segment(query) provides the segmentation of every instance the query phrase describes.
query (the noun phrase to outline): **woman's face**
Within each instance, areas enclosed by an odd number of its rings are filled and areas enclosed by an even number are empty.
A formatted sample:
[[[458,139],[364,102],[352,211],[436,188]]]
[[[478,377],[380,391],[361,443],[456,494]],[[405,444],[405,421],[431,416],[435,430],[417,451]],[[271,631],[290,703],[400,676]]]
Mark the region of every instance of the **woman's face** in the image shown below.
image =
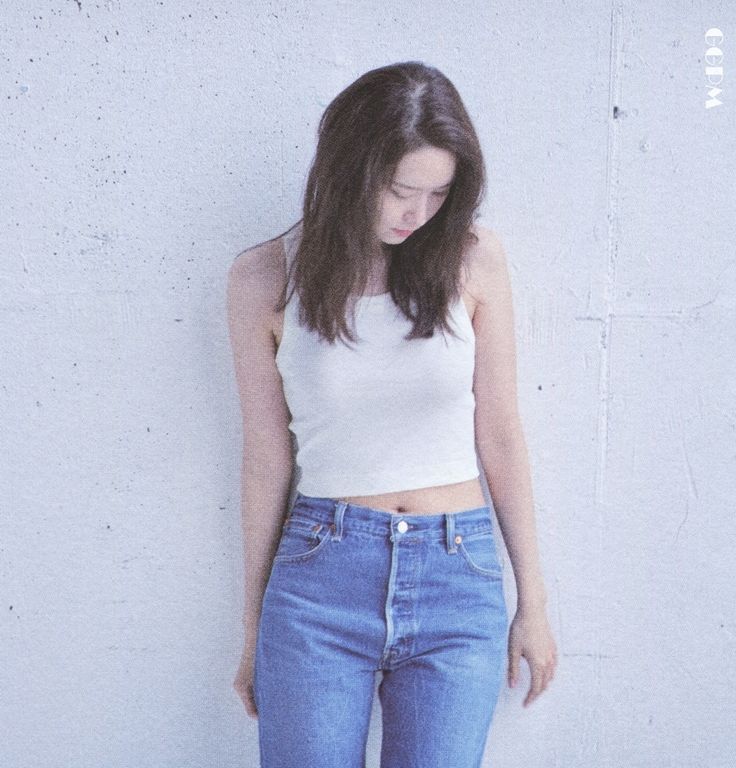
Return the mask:
[[[425,146],[418,150],[405,154],[399,163],[390,185],[382,191],[379,201],[378,213],[375,231],[381,241],[388,244],[398,244],[435,215],[448,195],[454,177],[456,161],[453,155],[448,151],[432,146]]]

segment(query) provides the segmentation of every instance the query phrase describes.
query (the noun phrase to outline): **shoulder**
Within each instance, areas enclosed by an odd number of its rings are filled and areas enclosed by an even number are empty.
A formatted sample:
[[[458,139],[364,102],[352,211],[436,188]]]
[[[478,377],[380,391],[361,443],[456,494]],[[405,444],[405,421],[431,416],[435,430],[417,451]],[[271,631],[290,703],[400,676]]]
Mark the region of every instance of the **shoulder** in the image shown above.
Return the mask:
[[[227,311],[231,335],[240,338],[242,344],[261,339],[266,343],[271,343],[277,318],[276,307],[281,297],[281,291],[286,279],[285,258],[282,235],[247,248],[234,257],[228,270],[226,295]]]
[[[283,256],[283,247],[278,237],[257,244],[247,248],[238,254],[231,263],[228,272],[228,282],[253,292],[260,290],[264,291],[272,281],[271,279],[278,270]]]
[[[235,256],[229,267],[227,279],[229,294],[237,293],[259,307],[272,306],[279,300],[286,277],[286,263],[285,238],[290,229],[287,232],[247,248]]]
[[[467,273],[466,288],[478,303],[485,302],[493,291],[493,286],[498,283],[499,277],[504,278],[508,272],[506,252],[497,231],[476,223],[471,226],[471,232],[477,237],[476,242],[470,244],[465,254],[465,261]]]

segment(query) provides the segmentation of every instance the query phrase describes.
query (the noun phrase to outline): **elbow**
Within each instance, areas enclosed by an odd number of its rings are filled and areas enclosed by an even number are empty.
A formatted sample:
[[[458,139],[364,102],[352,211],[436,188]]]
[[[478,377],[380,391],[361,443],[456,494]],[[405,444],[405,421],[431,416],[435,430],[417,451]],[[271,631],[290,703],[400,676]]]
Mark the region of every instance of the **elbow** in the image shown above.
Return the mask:
[[[510,416],[501,423],[496,422],[491,426],[476,424],[476,445],[478,452],[482,459],[487,456],[493,460],[510,453],[520,445],[524,445],[525,441],[522,423],[518,413]]]

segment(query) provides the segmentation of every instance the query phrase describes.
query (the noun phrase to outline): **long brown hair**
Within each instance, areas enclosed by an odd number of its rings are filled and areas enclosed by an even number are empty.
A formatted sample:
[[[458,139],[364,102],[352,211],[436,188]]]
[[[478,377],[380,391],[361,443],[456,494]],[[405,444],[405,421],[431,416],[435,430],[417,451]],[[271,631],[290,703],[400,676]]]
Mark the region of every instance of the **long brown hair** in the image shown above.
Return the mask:
[[[375,259],[388,257],[388,285],[392,299],[414,326],[405,339],[432,337],[436,326],[457,336],[447,321],[448,306],[460,298],[463,255],[468,245],[478,240],[470,229],[485,193],[486,176],[479,140],[460,96],[448,78],[435,68],[416,60],[385,66],[367,72],[341,92],[328,106],[318,124],[318,146],[308,177],[303,204],[302,236],[276,311],[282,311],[296,289],[300,299],[299,321],[332,343],[343,336],[355,343],[356,337],[347,324],[345,314],[350,298],[363,294]],[[455,157],[455,175],[449,194],[435,215],[398,245],[378,243],[373,225],[382,190],[390,184],[397,166],[403,155],[428,145],[449,151]]]

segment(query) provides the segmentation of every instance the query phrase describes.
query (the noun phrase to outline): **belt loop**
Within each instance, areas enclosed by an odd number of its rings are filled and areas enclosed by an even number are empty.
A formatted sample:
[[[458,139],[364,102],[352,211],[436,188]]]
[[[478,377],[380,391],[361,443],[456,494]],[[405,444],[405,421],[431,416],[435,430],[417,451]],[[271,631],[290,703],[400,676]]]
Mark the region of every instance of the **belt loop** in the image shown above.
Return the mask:
[[[344,513],[348,503],[339,499],[336,503],[334,514],[334,522],[332,526],[333,534],[333,541],[339,541],[342,539],[343,527],[343,521]]]
[[[445,513],[446,535],[446,544],[448,553],[453,554],[457,553],[457,547],[455,541],[455,519],[453,513]]]

